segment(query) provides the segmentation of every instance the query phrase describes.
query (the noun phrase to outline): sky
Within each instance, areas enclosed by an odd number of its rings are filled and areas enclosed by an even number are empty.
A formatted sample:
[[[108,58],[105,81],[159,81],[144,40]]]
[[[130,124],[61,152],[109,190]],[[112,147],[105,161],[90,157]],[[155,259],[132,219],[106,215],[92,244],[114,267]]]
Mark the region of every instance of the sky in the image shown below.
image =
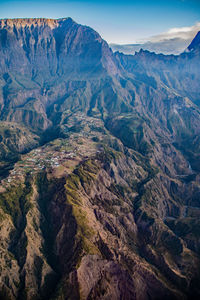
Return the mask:
[[[193,28],[200,23],[200,0],[117,0],[46,0],[0,0],[0,18],[19,18],[38,17],[55,18],[70,17],[80,24],[87,25],[98,31],[105,40],[110,43],[126,44],[139,42],[146,39],[147,40],[151,37],[164,37],[174,30],[181,33],[184,27],[188,33],[189,28]]]

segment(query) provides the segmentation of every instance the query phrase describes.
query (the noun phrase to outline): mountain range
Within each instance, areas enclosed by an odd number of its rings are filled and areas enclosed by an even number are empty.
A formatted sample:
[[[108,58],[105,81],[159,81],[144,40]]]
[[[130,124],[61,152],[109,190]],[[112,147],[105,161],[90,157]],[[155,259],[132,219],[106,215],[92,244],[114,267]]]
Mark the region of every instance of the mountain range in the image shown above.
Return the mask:
[[[161,53],[167,55],[173,54],[178,55],[185,51],[188,46],[191,42],[194,37],[198,33],[199,29],[199,23],[191,27],[181,28],[173,28],[164,33],[150,37],[142,41],[130,44],[119,44],[111,43],[110,46],[114,52],[119,51],[125,54],[131,54],[133,55],[141,49],[150,51],[159,54]]]
[[[155,299],[198,299],[200,295],[200,166],[200,90],[199,85],[200,71],[200,31],[185,51],[179,55],[156,54],[143,49],[133,55],[128,55],[118,52],[113,53],[108,44],[90,27],[79,25],[70,18],[54,20],[41,18],[37,19],[4,19],[0,21],[0,199],[0,299],[88,299],[140,300]]]
[[[125,54],[129,54],[133,55],[141,49],[151,51],[149,52],[154,52],[158,54],[163,53],[161,54],[169,55],[171,54],[178,55],[183,52],[187,47],[191,41],[185,40],[178,37],[173,37],[175,38],[168,39],[164,39],[160,41],[147,41],[142,43],[128,44],[119,44],[111,43],[110,46],[114,52],[118,51],[123,53]]]

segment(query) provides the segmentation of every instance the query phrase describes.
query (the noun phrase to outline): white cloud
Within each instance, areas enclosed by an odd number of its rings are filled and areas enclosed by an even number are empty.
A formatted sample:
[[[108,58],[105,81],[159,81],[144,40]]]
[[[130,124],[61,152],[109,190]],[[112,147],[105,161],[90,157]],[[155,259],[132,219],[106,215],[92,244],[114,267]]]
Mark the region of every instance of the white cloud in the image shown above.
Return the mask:
[[[155,52],[156,53],[171,54],[175,54],[177,55],[184,52],[196,35],[199,30],[200,32],[200,22],[197,22],[195,25],[188,27],[171,28],[166,32],[138,41],[134,44],[120,45],[111,45],[113,51],[118,51],[122,52],[126,54],[133,54],[141,49]]]
[[[149,39],[143,40],[143,42],[147,41],[154,42],[160,42],[164,40],[168,40],[176,38],[179,38],[185,40],[192,40],[200,29],[200,22],[197,22],[195,25],[188,27],[171,28],[166,32],[150,37]]]

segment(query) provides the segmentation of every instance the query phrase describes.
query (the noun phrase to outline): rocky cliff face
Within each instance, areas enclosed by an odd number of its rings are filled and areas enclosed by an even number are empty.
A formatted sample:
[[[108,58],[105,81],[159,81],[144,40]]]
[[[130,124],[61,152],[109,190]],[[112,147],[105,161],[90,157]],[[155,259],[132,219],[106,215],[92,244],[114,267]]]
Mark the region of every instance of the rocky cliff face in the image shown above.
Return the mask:
[[[117,75],[119,71],[115,62],[115,57],[105,41],[102,40],[98,33],[88,27],[79,25],[69,18],[57,20],[35,19],[25,20],[21,19],[9,20],[1,20],[0,25],[0,37],[1,93],[0,99],[1,109],[1,119],[8,121],[22,123],[37,131],[46,129],[52,124],[48,118],[46,108],[53,102],[59,103],[58,99],[62,98],[62,102],[72,94],[79,90],[83,80],[95,80],[101,85],[101,77]],[[67,83],[74,79],[73,84]],[[79,107],[83,110],[84,103]],[[95,87],[94,94],[99,87]],[[72,101],[73,103],[76,96],[75,94]],[[70,88],[65,86],[70,84]]]
[[[200,205],[200,167],[199,152],[200,148],[199,67],[198,36],[194,40],[191,50],[178,56],[166,56],[142,51],[131,57],[119,53],[113,54],[104,40],[91,28],[76,24],[71,18],[56,20],[32,19],[0,20],[0,146],[1,162],[0,211],[1,262],[0,277],[0,299],[137,299],[198,299],[200,295],[199,283],[200,245],[199,225]]]
[[[199,32],[194,39],[185,52],[177,56],[173,55],[169,55],[157,54],[147,51],[141,50],[134,55],[123,55],[122,53],[116,52],[115,54],[119,61],[126,70],[127,71],[134,76],[134,78],[145,82],[152,85],[156,83],[163,86],[170,90],[175,92],[184,97],[189,97],[193,102],[199,106],[199,96],[198,79],[200,63],[199,62],[200,51],[199,50]]]
[[[1,50],[4,54],[1,58],[2,72],[6,72],[11,69],[13,74],[20,72],[21,75],[28,75],[40,83],[49,78],[56,75],[65,75],[71,78],[75,75],[75,78],[80,77],[92,76],[96,77],[103,72],[107,72],[115,75],[118,71],[113,61],[114,57],[106,42],[102,40],[98,33],[86,26],[81,26],[74,22],[71,18],[57,20],[41,19],[33,19],[25,20],[21,19],[7,20],[1,20],[0,25],[1,34],[0,39]]]

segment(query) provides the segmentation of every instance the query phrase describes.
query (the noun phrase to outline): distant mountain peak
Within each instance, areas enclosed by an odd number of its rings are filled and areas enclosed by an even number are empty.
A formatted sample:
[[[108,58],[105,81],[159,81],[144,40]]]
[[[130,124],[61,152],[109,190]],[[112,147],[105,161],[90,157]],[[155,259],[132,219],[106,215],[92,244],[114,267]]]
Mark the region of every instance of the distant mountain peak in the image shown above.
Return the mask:
[[[41,57],[45,58],[47,66],[49,66],[49,76],[52,72],[59,74],[70,74],[70,78],[73,73],[76,78],[81,74],[85,76],[87,72],[92,73],[96,76],[105,76],[105,74],[110,74],[114,75],[119,73],[119,69],[116,63],[114,55],[108,45],[95,30],[87,26],[76,23],[71,17],[58,19],[34,18],[0,19],[0,46],[5,48],[10,52],[6,54],[10,59],[10,66],[14,70],[21,69],[21,61],[24,61],[24,65],[30,74],[36,66],[40,69],[40,74],[44,71],[43,76],[47,76],[46,67],[40,60]],[[2,63],[1,68],[6,72],[8,67],[5,62],[5,59],[1,58]],[[15,54],[20,52],[20,60],[16,59]],[[53,59],[49,60],[49,55]],[[11,44],[15,46],[10,47]]]
[[[200,30],[196,35],[195,37],[190,44],[187,49],[189,51],[193,51],[197,49],[200,49]]]
[[[0,22],[0,28],[9,27],[14,27],[14,26],[18,28],[19,27],[29,27],[33,25],[36,26],[48,26],[52,28],[54,27],[58,27],[60,23],[68,22],[73,23],[75,23],[72,18],[68,17],[66,18],[55,19],[43,18],[23,18],[5,19],[1,19]]]

